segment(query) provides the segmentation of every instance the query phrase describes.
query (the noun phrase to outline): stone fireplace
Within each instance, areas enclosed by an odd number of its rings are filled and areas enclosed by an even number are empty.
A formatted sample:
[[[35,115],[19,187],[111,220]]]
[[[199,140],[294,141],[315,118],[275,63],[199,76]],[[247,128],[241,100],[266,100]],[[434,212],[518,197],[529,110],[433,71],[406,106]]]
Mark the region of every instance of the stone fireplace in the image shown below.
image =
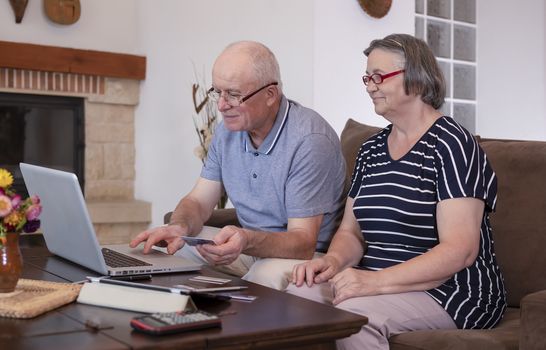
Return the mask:
[[[87,204],[100,243],[127,243],[133,235],[148,227],[151,220],[151,204],[134,198],[135,164],[134,111],[139,101],[140,81],[145,78],[145,57],[122,54],[16,43],[0,41],[0,92],[19,94],[33,94],[80,97],[84,99],[85,142],[84,163],[85,186],[84,191]]]

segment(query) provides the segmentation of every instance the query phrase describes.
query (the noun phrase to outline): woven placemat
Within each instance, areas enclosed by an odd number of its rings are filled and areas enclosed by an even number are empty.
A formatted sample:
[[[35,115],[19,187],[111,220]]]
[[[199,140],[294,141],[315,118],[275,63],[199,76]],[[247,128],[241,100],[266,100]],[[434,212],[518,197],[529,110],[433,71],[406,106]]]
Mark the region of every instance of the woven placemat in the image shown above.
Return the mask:
[[[14,318],[31,318],[71,302],[76,299],[82,286],[78,284],[61,283],[27,279],[20,279],[14,292],[8,293],[0,293],[0,316]]]

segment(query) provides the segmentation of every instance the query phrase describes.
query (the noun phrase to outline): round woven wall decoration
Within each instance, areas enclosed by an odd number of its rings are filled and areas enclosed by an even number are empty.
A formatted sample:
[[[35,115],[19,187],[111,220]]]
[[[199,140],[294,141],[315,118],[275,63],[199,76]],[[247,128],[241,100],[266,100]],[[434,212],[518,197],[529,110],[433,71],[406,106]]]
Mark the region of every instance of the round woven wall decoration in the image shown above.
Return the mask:
[[[362,9],[372,17],[377,18],[382,18],[387,14],[390,9],[392,1],[390,0],[358,0],[359,3]]]

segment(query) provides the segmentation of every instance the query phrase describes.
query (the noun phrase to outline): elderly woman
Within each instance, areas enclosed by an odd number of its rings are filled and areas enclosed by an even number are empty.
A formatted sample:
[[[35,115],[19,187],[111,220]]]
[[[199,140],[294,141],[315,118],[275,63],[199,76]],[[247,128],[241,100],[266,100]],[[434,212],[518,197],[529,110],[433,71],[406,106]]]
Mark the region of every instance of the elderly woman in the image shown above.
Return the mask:
[[[338,307],[367,316],[370,322],[358,333],[337,343],[339,348],[370,349],[388,349],[388,338],[393,335],[414,330],[494,327],[500,320],[506,307],[503,279],[495,259],[489,213],[494,210],[496,202],[496,177],[485,154],[471,134],[450,117],[442,115],[438,110],[444,102],[445,86],[442,74],[431,51],[424,42],[409,35],[393,34],[371,43],[364,53],[368,58],[363,82],[378,114],[392,123],[363,143],[358,154],[343,219],[325,256],[295,266],[289,292],[322,302],[331,302]]]

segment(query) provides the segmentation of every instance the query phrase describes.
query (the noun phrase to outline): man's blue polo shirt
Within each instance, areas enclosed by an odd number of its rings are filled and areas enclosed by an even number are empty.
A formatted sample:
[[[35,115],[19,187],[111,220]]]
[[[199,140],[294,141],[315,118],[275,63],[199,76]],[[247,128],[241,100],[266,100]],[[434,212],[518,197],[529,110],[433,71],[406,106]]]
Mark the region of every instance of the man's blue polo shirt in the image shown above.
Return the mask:
[[[341,216],[344,199],[345,163],[342,153],[338,136],[329,124],[317,113],[283,96],[279,110],[273,127],[260,147],[255,149],[246,131],[234,132],[227,130],[221,122],[216,129],[201,176],[209,180],[222,182],[227,193],[237,212],[238,218],[243,227],[256,230],[278,232],[287,230],[288,218],[297,218],[308,217],[324,214],[317,244],[317,251],[326,251]]]

